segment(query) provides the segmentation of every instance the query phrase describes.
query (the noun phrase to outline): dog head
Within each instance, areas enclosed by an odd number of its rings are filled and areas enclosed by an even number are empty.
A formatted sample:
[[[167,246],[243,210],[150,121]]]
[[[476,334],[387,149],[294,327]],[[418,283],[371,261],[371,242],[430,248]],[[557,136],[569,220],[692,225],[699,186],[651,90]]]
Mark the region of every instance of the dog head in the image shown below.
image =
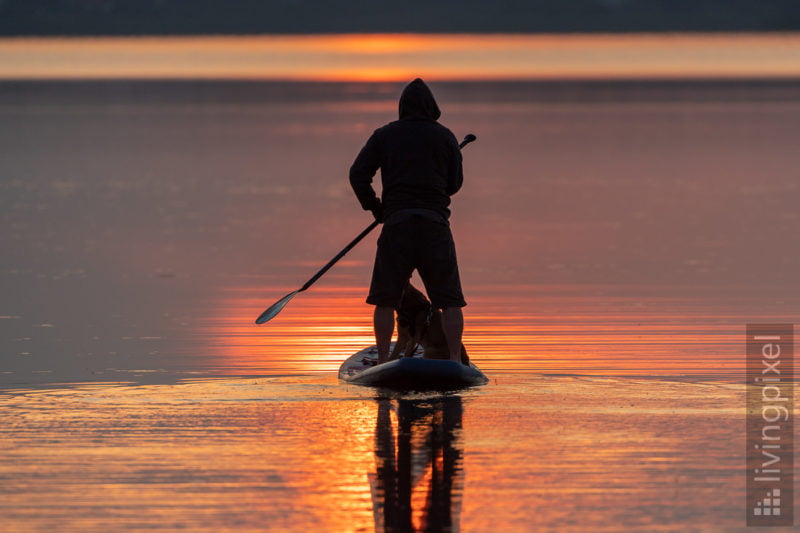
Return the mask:
[[[431,304],[423,293],[417,289],[409,282],[406,286],[401,297],[400,303],[397,309],[397,320],[399,326],[411,329],[413,333],[418,316],[422,313],[427,314],[431,308]]]

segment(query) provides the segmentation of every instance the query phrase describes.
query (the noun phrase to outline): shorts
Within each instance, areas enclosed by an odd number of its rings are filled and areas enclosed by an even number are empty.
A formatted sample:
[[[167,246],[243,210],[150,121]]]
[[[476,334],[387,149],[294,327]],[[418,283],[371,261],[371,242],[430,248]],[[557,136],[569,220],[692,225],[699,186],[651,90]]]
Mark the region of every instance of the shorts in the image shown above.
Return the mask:
[[[403,291],[415,268],[419,273],[434,308],[463,307],[467,305],[462,292],[454,243],[449,225],[420,216],[413,216],[398,223],[383,227],[378,243],[371,285],[367,303],[378,306],[398,308]]]

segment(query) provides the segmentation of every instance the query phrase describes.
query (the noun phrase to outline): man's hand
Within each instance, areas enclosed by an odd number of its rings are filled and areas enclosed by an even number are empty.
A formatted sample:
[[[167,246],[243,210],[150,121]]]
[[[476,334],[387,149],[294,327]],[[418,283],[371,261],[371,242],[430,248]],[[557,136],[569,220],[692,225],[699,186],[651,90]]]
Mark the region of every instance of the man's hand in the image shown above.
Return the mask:
[[[378,200],[369,210],[371,211],[376,221],[383,223],[384,213],[382,203]]]

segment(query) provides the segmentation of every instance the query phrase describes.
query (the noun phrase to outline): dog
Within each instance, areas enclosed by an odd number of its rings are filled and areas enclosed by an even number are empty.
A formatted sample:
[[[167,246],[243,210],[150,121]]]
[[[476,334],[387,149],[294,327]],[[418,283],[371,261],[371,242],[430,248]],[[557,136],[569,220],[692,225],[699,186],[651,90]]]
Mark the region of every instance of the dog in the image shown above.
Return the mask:
[[[393,360],[402,357],[412,357],[418,345],[423,347],[424,353],[423,358],[449,360],[450,354],[444,333],[441,310],[435,309],[425,295],[409,282],[403,292],[397,310],[398,338],[388,360]],[[463,343],[461,349],[461,362],[469,367],[469,358]]]

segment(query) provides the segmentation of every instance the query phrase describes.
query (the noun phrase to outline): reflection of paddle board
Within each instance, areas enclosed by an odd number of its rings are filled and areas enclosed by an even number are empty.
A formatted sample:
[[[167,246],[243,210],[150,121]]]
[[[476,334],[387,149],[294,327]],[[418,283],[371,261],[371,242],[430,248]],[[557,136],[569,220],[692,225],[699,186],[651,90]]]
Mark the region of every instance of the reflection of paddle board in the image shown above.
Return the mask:
[[[377,363],[377,348],[373,346],[360,351],[349,358],[339,368],[339,378],[343,381],[355,384],[401,390],[446,390],[486,384],[489,379],[471,362],[469,367],[458,362],[446,360],[422,359],[422,349],[418,348],[413,357],[401,358],[379,365]]]

